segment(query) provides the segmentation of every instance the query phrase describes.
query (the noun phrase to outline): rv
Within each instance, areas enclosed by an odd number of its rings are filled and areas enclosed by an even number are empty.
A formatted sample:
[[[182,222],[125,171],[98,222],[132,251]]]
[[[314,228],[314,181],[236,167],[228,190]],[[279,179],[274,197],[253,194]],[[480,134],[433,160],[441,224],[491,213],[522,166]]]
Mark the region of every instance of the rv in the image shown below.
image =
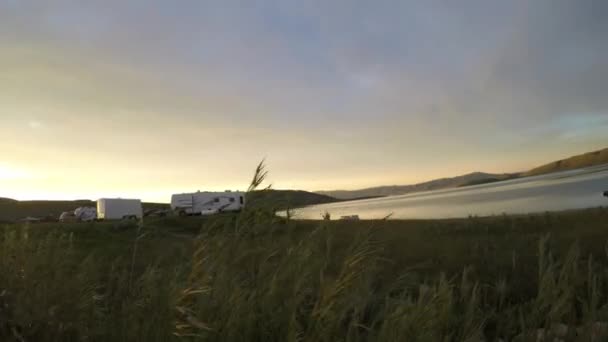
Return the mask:
[[[177,214],[181,216],[192,215],[208,215],[222,212],[239,211],[245,206],[245,194],[242,192],[234,192],[230,191],[220,192],[199,192],[193,193],[176,194],[172,196],[171,203],[171,209]]]
[[[142,205],[140,199],[114,199],[105,198],[97,200],[97,219],[106,220],[135,219],[140,219],[143,215]]]

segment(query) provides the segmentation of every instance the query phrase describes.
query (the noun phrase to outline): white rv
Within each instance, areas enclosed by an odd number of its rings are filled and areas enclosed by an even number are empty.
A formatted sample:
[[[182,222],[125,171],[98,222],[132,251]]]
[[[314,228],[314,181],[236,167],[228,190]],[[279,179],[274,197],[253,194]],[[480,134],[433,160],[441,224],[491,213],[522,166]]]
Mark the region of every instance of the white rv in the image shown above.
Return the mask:
[[[140,199],[116,199],[102,198],[97,201],[97,215],[98,219],[106,220],[135,219],[141,218],[143,215],[142,205]]]
[[[245,206],[245,193],[236,191],[236,192],[229,191],[221,192],[199,192],[193,193],[176,194],[172,196],[171,203],[171,207],[174,212],[180,216],[191,215],[206,215],[230,211],[239,211]]]

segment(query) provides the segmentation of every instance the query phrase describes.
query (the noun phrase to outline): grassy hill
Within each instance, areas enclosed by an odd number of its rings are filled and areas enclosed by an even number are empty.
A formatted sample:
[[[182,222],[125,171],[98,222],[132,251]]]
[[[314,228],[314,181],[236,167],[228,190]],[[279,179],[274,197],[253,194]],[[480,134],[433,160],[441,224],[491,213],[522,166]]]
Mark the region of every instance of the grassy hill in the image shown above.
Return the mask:
[[[524,176],[532,176],[555,172],[569,170],[586,167],[604,164],[608,164],[608,148],[575,156],[574,156],[546,164],[535,168],[525,173]]]
[[[469,181],[458,186],[460,187],[478,185],[491,183],[498,182],[506,180],[513,179],[520,177],[520,174],[514,173],[516,174],[508,174],[502,175],[499,177],[491,177],[478,179]]]
[[[396,195],[401,195],[416,192],[435,190],[449,188],[492,182],[515,178],[518,174],[495,174],[480,172],[474,172],[464,175],[455,177],[438,179],[411,185],[400,185],[373,187],[359,190],[345,190],[323,191],[317,192],[319,193],[341,199],[352,199],[368,197],[376,197]]]
[[[265,207],[279,209],[295,208],[309,205],[329,203],[339,201],[335,198],[322,194],[296,190],[264,190],[260,191],[255,191],[249,195],[247,201],[248,205],[258,208],[261,207]]]
[[[438,179],[411,185],[398,185],[374,187],[356,190],[343,190],[319,191],[318,193],[334,197],[343,200],[347,200],[365,197],[379,197],[395,195],[401,195],[410,193],[476,185],[496,182],[528,176],[532,176],[604,164],[608,164],[608,148],[571,157],[553,162],[534,168],[529,171],[521,173],[515,173],[495,174],[480,172],[475,172],[460,176],[455,177]]]

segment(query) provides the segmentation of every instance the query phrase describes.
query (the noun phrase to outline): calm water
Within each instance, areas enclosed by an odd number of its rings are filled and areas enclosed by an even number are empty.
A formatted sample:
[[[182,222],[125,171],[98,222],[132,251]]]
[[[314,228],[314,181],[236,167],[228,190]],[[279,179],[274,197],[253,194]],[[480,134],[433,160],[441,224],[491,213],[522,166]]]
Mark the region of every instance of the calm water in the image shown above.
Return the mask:
[[[300,209],[295,212],[295,217],[303,219],[320,219],[323,212],[329,212],[334,219],[344,215],[358,215],[363,219],[382,218],[392,213],[392,218],[404,219],[411,218],[449,218],[466,217],[470,215],[486,216],[491,215],[528,213],[604,206],[608,205],[608,198],[603,196],[603,192],[608,189],[608,165],[593,167],[495,183],[459,188],[417,193],[373,199],[344,202],[312,206]]]

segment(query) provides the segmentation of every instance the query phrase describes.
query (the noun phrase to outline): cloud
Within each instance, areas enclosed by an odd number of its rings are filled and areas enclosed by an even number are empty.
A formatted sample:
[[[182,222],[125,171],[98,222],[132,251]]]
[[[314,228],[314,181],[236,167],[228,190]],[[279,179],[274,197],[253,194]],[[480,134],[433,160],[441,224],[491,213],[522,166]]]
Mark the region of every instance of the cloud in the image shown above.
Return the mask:
[[[608,50],[607,3],[600,0],[470,1],[290,1],[214,2],[182,1],[179,5],[156,1],[59,1],[52,3],[13,1],[0,3],[0,142],[0,152],[14,159],[61,171],[71,167],[74,160],[89,159],[90,171],[112,164],[123,174],[147,172],[160,179],[189,179],[183,183],[196,184],[197,171],[210,160],[217,161],[217,170],[208,171],[217,179],[229,174],[232,181],[250,177],[246,165],[254,165],[262,154],[275,161],[273,169],[287,185],[326,178],[328,185],[316,184],[318,188],[331,188],[332,181],[372,185],[392,170],[391,182],[405,182],[445,162],[471,169],[497,167],[499,158],[508,158],[502,165],[574,149],[564,137],[576,136],[580,149],[595,148],[601,135],[595,124],[570,124],[583,115],[589,123],[601,121],[608,116]],[[502,157],[487,158],[491,151],[501,151]],[[24,117],[30,129],[23,133]]]
[[[486,106],[494,104],[498,110],[515,116],[524,124],[533,118],[545,119],[582,112],[594,112],[604,116],[608,111],[608,99],[603,95],[608,86],[608,25],[602,17],[608,13],[608,7],[605,2],[592,0],[576,1],[561,0],[557,1],[535,3],[531,7],[513,35],[486,63],[488,68],[484,84],[487,88],[490,96],[480,98],[488,100],[480,103]]]

